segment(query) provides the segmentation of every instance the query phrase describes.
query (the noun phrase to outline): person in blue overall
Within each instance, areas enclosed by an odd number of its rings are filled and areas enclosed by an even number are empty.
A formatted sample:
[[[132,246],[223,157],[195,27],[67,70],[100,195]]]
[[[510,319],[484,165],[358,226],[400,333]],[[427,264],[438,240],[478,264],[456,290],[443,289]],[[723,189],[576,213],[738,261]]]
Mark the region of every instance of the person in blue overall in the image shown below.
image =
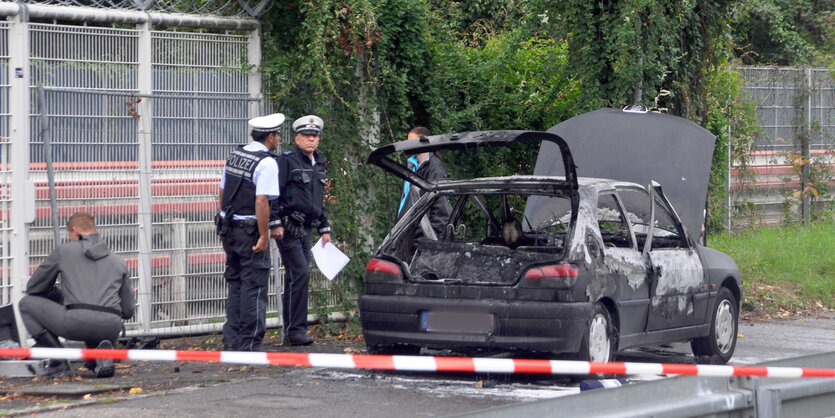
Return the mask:
[[[329,218],[325,215],[323,201],[326,182],[326,159],[316,152],[320,142],[320,136],[323,126],[322,119],[312,114],[298,119],[293,123],[295,149],[283,152],[278,158],[280,191],[280,197],[271,204],[271,235],[276,239],[284,269],[283,313],[285,344],[292,345],[310,345],[315,340],[307,334],[307,325],[310,265],[311,229],[316,228],[322,239],[322,246],[331,241]]]
[[[223,327],[223,350],[250,351],[263,351],[262,343],[266,328],[266,314],[270,264],[269,239],[270,201],[276,199],[279,194],[277,162],[270,151],[278,148],[281,126],[285,118],[283,114],[277,113],[249,120],[252,140],[249,144],[236,148],[227,159],[220,182],[219,197],[221,208],[217,220],[219,237],[222,241],[227,257],[224,275],[228,286],[228,294],[226,306],[226,321]]]

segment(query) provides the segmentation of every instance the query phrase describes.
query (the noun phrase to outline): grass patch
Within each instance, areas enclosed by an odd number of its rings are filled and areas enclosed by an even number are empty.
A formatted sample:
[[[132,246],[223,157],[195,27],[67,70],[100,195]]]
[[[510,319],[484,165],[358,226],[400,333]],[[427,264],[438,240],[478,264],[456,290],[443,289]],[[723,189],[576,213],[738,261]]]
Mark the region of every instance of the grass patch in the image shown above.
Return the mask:
[[[748,230],[738,235],[722,235],[709,238],[708,245],[733,257],[740,269],[745,290],[744,310],[754,313],[783,316],[804,313],[824,308],[835,309],[835,223],[828,222],[815,224],[809,227],[794,226],[779,228],[761,228]]]

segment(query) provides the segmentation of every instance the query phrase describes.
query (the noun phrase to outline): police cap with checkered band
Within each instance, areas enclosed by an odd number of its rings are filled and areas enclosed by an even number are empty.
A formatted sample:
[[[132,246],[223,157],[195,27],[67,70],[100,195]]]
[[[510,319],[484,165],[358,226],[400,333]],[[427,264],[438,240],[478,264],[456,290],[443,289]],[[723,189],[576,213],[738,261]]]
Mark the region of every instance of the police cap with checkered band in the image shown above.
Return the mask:
[[[323,127],[323,120],[317,116],[313,115],[307,115],[309,116],[304,116],[296,120],[293,124],[293,128],[296,133],[314,135],[320,135]]]

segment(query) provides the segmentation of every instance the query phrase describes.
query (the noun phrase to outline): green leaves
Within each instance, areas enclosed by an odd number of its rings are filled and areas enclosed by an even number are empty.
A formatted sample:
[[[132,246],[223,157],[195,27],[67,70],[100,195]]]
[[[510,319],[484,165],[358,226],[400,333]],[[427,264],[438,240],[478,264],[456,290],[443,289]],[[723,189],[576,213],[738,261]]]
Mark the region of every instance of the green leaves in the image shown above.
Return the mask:
[[[579,113],[605,106],[617,107],[635,102],[694,120],[718,136],[710,201],[711,210],[719,211],[724,187],[727,144],[731,143],[734,158],[748,148],[757,121],[735,73],[719,70],[733,50],[731,39],[742,39],[733,30],[752,23],[752,11],[774,13],[786,9],[789,0],[750,2],[743,0],[593,0],[459,0],[277,0],[264,17],[262,72],[265,90],[277,109],[291,117],[314,113],[324,118],[326,125],[320,150],[330,160],[327,210],[334,226],[334,238],[353,260],[337,280],[340,292],[351,293],[350,280],[359,282],[366,262],[392,225],[402,182],[364,163],[373,147],[406,138],[407,130],[421,124],[436,133],[494,129],[544,130]],[[449,153],[443,158],[453,176],[491,176],[531,172],[536,148],[481,153],[467,158]],[[783,13],[784,40],[790,40],[794,19]],[[818,19],[815,34],[825,35],[826,21]],[[799,0],[819,11],[821,0]],[[833,38],[819,37],[813,44],[831,43]],[[808,16],[808,10],[798,6],[796,16]],[[720,221],[718,212],[709,219]]]

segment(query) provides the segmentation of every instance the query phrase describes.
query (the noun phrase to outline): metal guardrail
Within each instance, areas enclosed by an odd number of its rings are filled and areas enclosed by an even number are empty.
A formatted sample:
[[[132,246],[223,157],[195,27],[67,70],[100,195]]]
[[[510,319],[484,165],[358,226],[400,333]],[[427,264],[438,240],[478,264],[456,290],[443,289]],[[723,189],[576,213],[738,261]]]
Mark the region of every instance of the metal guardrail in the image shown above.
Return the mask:
[[[660,380],[635,383],[617,388],[591,390],[575,395],[552,399],[509,405],[457,415],[463,417],[515,417],[582,416],[605,417],[643,417],[652,416],[675,417],[725,416],[730,417],[826,417],[835,415],[835,379],[787,379],[752,377],[702,377],[680,376]],[[835,362],[835,352],[825,353],[770,362],[759,364],[764,366],[831,367]]]

